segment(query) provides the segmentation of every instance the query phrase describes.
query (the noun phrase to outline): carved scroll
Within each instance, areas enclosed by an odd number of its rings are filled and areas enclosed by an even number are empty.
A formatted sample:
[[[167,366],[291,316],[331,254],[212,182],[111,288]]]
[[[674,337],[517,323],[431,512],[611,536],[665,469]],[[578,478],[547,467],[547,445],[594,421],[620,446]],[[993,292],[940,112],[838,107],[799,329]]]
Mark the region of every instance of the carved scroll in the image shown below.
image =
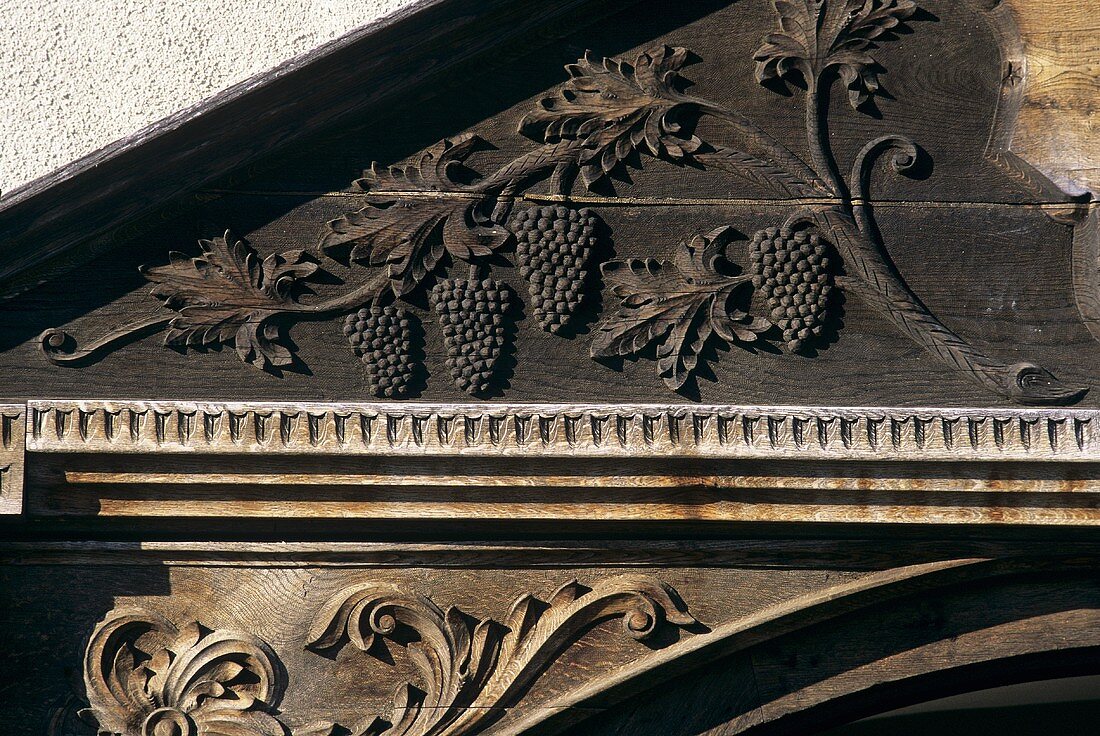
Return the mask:
[[[389,717],[369,717],[350,731],[334,723],[317,723],[290,729],[276,716],[280,699],[289,682],[279,659],[267,644],[252,634],[208,629],[196,622],[178,628],[157,613],[123,608],[113,611],[91,634],[84,661],[84,677],[88,706],[77,714],[101,736],[291,736],[333,736],[337,734],[436,736],[479,733],[501,717],[505,709],[516,704],[552,663],[597,624],[612,619],[620,619],[624,635],[645,641],[665,625],[697,626],[674,589],[648,575],[623,575],[602,579],[589,588],[575,581],[564,584],[545,603],[528,594],[521,596],[501,623],[489,618],[475,622],[453,606],[444,611],[428,597],[387,585],[368,583],[344,589],[320,607],[306,635],[305,647],[315,651],[331,650],[348,642],[368,653],[384,637],[403,642],[423,681],[399,685]],[[54,717],[54,736],[61,736],[65,716]]]
[[[113,611],[95,630],[88,645],[84,665],[84,677],[89,707],[79,714],[102,735],[121,736],[212,736],[230,734],[265,736],[284,736],[288,731],[271,713],[286,685],[285,676],[274,653],[264,642],[249,634],[208,630],[195,621],[179,629],[162,617],[148,612],[124,610]]]
[[[375,717],[355,727],[354,733],[394,736],[458,736],[481,732],[520,700],[528,689],[559,656],[593,626],[608,619],[620,618],[624,634],[639,640],[647,639],[667,622],[681,627],[697,624],[673,589],[651,576],[625,575],[602,580],[588,588],[575,581],[564,584],[545,603],[528,594],[519,598],[501,623],[488,618],[473,622],[454,606],[444,610],[425,596],[382,585],[366,584],[339,592],[321,608],[308,635],[308,648],[325,651],[348,641],[361,650],[369,652],[379,639],[410,632],[416,639],[408,645],[409,656],[420,672],[422,682],[400,686],[394,697],[392,714],[387,718]]]

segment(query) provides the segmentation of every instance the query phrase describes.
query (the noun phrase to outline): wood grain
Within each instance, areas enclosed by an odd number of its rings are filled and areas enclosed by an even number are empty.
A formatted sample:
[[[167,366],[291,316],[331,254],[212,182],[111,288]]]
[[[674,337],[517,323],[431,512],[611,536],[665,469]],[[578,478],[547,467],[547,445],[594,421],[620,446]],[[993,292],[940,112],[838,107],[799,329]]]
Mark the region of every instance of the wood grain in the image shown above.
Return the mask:
[[[12,734],[82,735],[85,706],[104,732],[406,736],[803,733],[916,700],[994,684],[1100,669],[1098,406],[1096,325],[1100,288],[1095,179],[1096,3],[897,1],[839,4],[714,0],[692,3],[427,0],[375,27],[367,28],[12,194],[0,204],[0,279],[11,298],[0,305],[0,372],[4,377],[0,535],[1,731]]]
[[[1068,191],[1097,191],[1100,187],[1100,131],[1097,127],[1097,101],[1100,97],[1100,28],[1095,7],[1089,3],[1045,3],[1032,0],[1009,0],[1007,4],[1015,15],[1027,58],[1027,72],[1024,100],[1012,146],[1013,150],[1043,170]]]

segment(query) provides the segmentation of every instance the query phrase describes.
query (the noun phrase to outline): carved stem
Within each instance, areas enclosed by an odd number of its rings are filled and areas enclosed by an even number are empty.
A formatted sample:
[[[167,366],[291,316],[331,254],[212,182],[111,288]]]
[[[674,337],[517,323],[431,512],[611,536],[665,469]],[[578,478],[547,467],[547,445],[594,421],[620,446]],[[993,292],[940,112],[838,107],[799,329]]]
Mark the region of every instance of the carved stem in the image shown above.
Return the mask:
[[[1004,364],[985,355],[938,321],[908,287],[885,252],[862,232],[851,215],[837,207],[814,209],[809,217],[822,230],[832,235],[851,276],[844,280],[844,285],[861,296],[866,302],[891,319],[900,330],[946,364],[971,376],[975,381],[1012,400],[1032,405],[1068,403],[1080,397],[1087,389],[1064,385],[1043,368],[1033,363]],[[792,219],[807,219],[803,213]]]
[[[725,123],[740,135],[742,143],[747,151],[772,162],[785,170],[793,178],[802,182],[822,196],[838,196],[837,187],[828,181],[798,156],[743,115],[705,100],[693,99],[702,114],[709,115]]]
[[[822,109],[826,96],[820,93],[826,83],[821,74],[815,74],[811,77],[807,77],[809,86],[806,97],[805,115],[806,131],[813,165],[819,175],[824,178],[831,192],[844,200],[848,200],[848,192],[838,171],[828,138],[828,133]]]
[[[61,329],[53,328],[45,330],[38,338],[40,350],[46,359],[57,365],[74,365],[91,360],[122,343],[132,341],[164,329],[171,321],[175,315],[150,315],[150,316],[111,331],[99,339],[81,348],[71,334]]]
[[[571,165],[576,163],[585,144],[584,140],[565,140],[557,143],[547,144],[520,156],[502,167],[496,172],[479,183],[479,189],[484,192],[500,191],[501,197],[513,197],[520,187],[541,174],[552,171],[563,164]]]
[[[895,172],[902,173],[916,164],[920,151],[913,139],[900,135],[888,135],[873,140],[866,144],[857,156],[852,169],[850,184],[854,193],[853,213],[860,230],[867,236],[881,245],[870,204],[870,177],[874,164],[880,155],[889,151],[894,151],[890,163]]]
[[[370,279],[354,290],[327,300],[311,304],[299,304],[291,305],[272,314],[291,314],[296,315],[301,319],[321,319],[352,310],[374,300],[384,292],[389,282],[389,276],[386,269],[380,269],[374,273]]]

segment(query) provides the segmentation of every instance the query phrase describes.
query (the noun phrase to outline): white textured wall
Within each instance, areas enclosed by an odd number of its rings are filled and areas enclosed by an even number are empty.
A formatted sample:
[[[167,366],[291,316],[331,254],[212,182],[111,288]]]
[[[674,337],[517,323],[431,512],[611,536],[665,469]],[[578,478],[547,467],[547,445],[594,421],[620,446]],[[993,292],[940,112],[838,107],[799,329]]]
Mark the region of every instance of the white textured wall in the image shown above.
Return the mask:
[[[46,173],[210,95],[404,5],[411,0],[0,0],[0,190],[6,191]]]

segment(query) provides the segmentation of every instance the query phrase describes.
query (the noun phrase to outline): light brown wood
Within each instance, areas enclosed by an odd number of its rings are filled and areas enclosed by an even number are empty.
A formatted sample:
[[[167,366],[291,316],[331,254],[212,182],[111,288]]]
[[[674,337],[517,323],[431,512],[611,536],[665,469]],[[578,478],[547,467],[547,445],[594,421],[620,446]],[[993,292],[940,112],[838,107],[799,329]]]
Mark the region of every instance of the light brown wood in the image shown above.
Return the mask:
[[[1011,149],[1030,162],[1070,192],[1100,192],[1100,48],[1100,16],[1094,2],[1049,2],[1042,0],[1004,0],[1015,16],[1027,61],[1026,72],[1020,82],[1025,86],[1024,99]]]

